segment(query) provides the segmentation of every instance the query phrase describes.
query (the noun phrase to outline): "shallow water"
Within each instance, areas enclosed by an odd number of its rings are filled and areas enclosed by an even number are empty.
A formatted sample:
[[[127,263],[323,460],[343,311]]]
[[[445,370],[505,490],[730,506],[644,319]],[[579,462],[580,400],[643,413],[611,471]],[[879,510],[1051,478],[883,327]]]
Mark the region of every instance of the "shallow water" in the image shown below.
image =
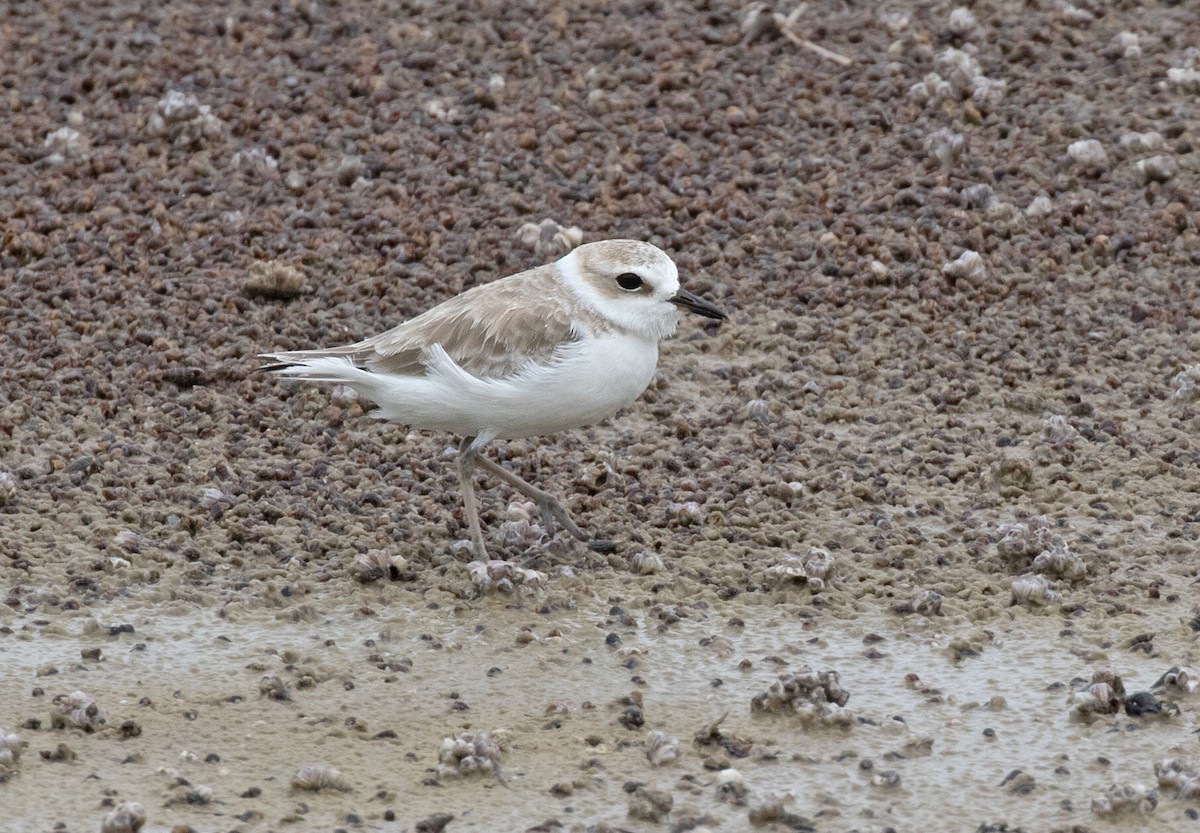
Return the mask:
[[[1071,718],[1070,682],[1111,664],[1131,692],[1146,689],[1168,666],[1162,659],[1111,647],[1084,622],[1017,609],[981,630],[948,620],[864,616],[850,622],[825,614],[798,616],[764,604],[680,610],[686,618],[661,628],[661,618],[636,610],[622,623],[603,605],[555,614],[552,621],[495,597],[457,610],[388,610],[377,618],[348,613],[331,600],[314,622],[260,612],[223,620],[211,611],[176,603],[151,616],[130,602],[44,627],[18,618],[0,641],[0,724],[14,726],[47,713],[52,696],[82,688],[108,711],[108,725],[96,734],[19,730],[28,743],[18,778],[38,780],[63,801],[49,812],[33,790],[15,792],[8,818],[94,828],[105,796],[146,804],[152,831],[185,821],[198,829],[279,824],[337,825],[353,814],[360,829],[399,829],[437,811],[456,814],[453,830],[521,829],[550,818],[584,829],[600,821],[637,829],[647,821],[627,819],[628,781],[671,793],[675,802],[668,820],[703,817],[713,829],[743,829],[747,811],[776,799],[823,830],[918,829],[936,812],[952,830],[1000,822],[1029,829],[1086,824],[1103,829],[1090,804],[1114,781],[1154,786],[1153,761],[1194,752],[1195,704],[1185,700],[1177,718],[1105,717],[1088,726]],[[855,722],[850,728],[806,727],[792,714],[751,714],[750,701],[782,673],[805,665],[839,672]],[[508,746],[497,775],[434,779],[440,740],[469,728],[503,730]],[[720,731],[753,741],[748,757],[732,760],[750,789],[745,808],[720,802],[694,734],[727,712]],[[287,786],[294,771],[306,763],[329,763],[344,773],[352,792],[295,793]],[[644,738],[652,730],[680,737],[680,759],[657,769],[646,763]],[[621,696],[639,690],[646,724],[636,731],[618,725]],[[1156,826],[1187,825],[1188,804],[1164,795],[1154,816]],[[174,777],[214,787],[213,803],[197,806],[179,801]],[[955,661],[946,647],[955,636],[972,636],[980,655]],[[76,752],[74,763],[45,762],[37,754],[63,740]],[[290,702],[260,695],[260,682],[270,674],[290,690]],[[1001,783],[1017,768],[1035,779],[1026,794]],[[898,787],[875,786],[870,777],[884,769],[900,774]],[[123,740],[117,728],[128,719],[140,723],[141,735]],[[80,661],[81,647],[102,646],[102,661]],[[130,622],[135,632],[109,637],[107,625]],[[45,698],[30,698],[30,679],[45,688]],[[571,795],[552,795],[550,787],[569,783]],[[524,627],[534,636],[526,645],[517,638]]]

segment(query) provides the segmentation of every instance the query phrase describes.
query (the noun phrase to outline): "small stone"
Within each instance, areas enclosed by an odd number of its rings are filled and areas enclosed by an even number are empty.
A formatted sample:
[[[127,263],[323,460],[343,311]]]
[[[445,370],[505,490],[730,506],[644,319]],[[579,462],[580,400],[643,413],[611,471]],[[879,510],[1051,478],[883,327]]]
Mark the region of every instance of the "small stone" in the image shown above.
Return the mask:
[[[106,815],[101,826],[101,833],[136,833],[144,826],[147,816],[143,806],[135,802],[125,802],[115,808]]]
[[[630,818],[658,823],[664,820],[673,807],[673,798],[671,794],[664,791],[649,789],[639,785],[630,798],[628,813]]]
[[[1162,704],[1155,695],[1147,691],[1133,693],[1126,698],[1124,706],[1126,714],[1131,717],[1159,714],[1162,710]]]
[[[248,275],[243,284],[243,291],[248,297],[278,300],[287,300],[297,297],[306,291],[305,275],[298,268],[276,261],[270,262],[256,262],[251,264]]]
[[[1097,139],[1075,141],[1067,147],[1068,155],[1077,163],[1085,168],[1098,169],[1105,169],[1108,164],[1107,154],[1103,146]]]
[[[441,833],[454,817],[452,814],[442,813],[438,813],[430,816],[418,822],[415,827],[416,833]]]
[[[641,707],[635,704],[626,707],[621,715],[618,719],[618,722],[627,729],[634,730],[642,727],[645,721]]]

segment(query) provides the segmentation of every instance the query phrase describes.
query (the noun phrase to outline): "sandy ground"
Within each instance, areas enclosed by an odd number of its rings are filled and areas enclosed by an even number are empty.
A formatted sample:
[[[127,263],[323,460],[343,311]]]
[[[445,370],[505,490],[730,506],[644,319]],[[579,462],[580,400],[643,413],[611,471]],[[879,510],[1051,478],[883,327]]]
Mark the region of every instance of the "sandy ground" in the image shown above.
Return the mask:
[[[1195,830],[1200,807],[1197,556],[1198,307],[1196,194],[1200,28],[1190,3],[810,4],[788,31],[735,5],[653,2],[554,5],[343,2],[117,4],[8,2],[0,17],[0,582],[0,831],[136,830],[127,802],[145,809],[144,830],[676,830]],[[497,559],[536,573],[523,585],[479,581],[468,565],[450,439],[377,424],[348,396],[247,374],[257,352],[340,343],[375,333],[469,286],[546,261],[561,250],[519,232],[549,217],[590,239],[640,237],[673,253],[688,288],[732,311],[725,325],[686,320],[643,399],[609,423],[552,438],[497,445],[494,459],[566,498],[577,521],[618,548],[603,554],[550,534],[505,488],[484,489],[486,535]],[[852,60],[845,65],[798,42],[807,39]]]

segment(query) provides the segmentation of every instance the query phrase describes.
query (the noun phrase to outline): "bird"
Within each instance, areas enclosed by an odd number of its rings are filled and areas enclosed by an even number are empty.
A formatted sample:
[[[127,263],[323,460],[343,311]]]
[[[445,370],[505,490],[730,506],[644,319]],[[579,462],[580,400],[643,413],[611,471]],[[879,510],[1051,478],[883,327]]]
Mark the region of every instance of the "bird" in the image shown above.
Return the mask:
[[[258,357],[269,362],[257,369],[293,380],[345,385],[376,405],[373,417],[421,429],[443,431],[462,437],[456,458],[465,514],[475,558],[487,560],[473,481],[476,467],[512,487],[535,503],[549,526],[552,520],[582,542],[589,540],[556,498],[481,454],[492,441],[549,435],[603,421],[634,401],[650,384],[657,366],[660,341],[673,335],[684,311],[720,321],[728,318],[718,307],[681,287],[675,262],[653,244],[631,239],[608,239],[580,245],[556,261],[473,287],[378,335],[340,347],[263,353]]]

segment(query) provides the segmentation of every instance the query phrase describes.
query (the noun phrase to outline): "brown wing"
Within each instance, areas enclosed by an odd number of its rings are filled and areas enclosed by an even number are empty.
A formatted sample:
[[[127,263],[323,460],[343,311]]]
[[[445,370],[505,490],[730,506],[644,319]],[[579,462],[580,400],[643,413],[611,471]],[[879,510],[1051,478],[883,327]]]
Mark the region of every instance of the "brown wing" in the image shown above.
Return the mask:
[[[384,333],[347,346],[272,354],[280,363],[340,355],[371,371],[415,376],[424,372],[423,350],[438,343],[465,371],[482,378],[507,376],[528,362],[550,362],[559,344],[576,339],[568,298],[564,298],[551,264],[473,288]]]

